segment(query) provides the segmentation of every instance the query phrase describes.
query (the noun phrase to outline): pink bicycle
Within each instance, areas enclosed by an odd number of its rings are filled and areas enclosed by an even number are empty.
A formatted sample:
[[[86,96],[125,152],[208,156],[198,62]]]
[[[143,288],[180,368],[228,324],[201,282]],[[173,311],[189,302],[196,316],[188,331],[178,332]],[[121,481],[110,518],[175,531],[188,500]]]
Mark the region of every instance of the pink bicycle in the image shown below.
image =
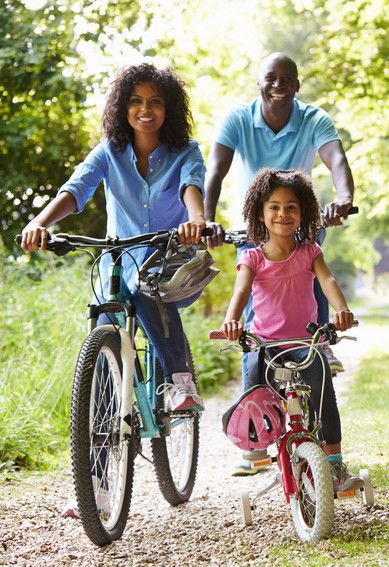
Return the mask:
[[[262,348],[279,346],[288,347],[272,357],[265,355],[266,368],[265,377],[266,384],[252,386],[230,410],[232,420],[233,410],[240,402],[239,411],[244,420],[250,412],[250,419],[257,421],[252,434],[249,426],[249,436],[256,435],[263,443],[260,448],[265,448],[276,442],[277,456],[271,458],[272,463],[277,463],[279,469],[274,478],[269,484],[257,492],[254,500],[281,485],[287,502],[290,506],[293,520],[298,536],[304,541],[316,541],[327,536],[332,529],[334,518],[334,498],[333,485],[328,462],[322,449],[318,434],[320,428],[325,376],[323,359],[318,346],[325,344],[335,344],[344,339],[356,340],[355,337],[338,336],[332,323],[321,326],[311,323],[306,327],[313,337],[263,342],[258,337],[244,331],[238,343],[231,344],[219,350],[258,351]],[[310,406],[310,387],[303,382],[300,371],[310,365],[316,355],[320,357],[323,369],[321,397],[318,415],[314,416]],[[340,498],[360,496],[364,504],[370,507],[374,502],[374,495],[368,470],[363,468],[358,475],[365,481],[361,489],[335,494],[335,498]],[[290,350],[308,346],[309,350],[305,359],[299,363],[290,361],[282,364],[277,363],[277,359]],[[242,492],[240,496],[242,514],[245,525],[253,524],[252,512],[255,508],[247,492]],[[234,444],[247,449],[250,445],[249,440],[230,438]],[[225,335],[220,331],[210,331],[209,339],[226,339]],[[271,384],[269,372],[274,373]],[[228,426],[225,431],[229,437]]]

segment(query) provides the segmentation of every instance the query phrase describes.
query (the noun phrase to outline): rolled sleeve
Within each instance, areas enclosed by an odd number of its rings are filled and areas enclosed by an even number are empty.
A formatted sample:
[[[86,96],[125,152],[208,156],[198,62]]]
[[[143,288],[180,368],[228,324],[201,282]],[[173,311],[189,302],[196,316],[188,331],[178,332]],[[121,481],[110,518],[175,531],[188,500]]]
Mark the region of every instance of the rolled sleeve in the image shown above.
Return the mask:
[[[59,189],[58,194],[66,191],[72,194],[76,202],[77,207],[74,213],[81,213],[86,204],[94,194],[101,180],[106,176],[107,166],[107,158],[102,143],[90,152],[83,162],[78,165],[69,180]]]
[[[198,188],[202,196],[204,197],[204,189],[205,167],[202,154],[196,142],[194,146],[188,154],[181,168],[180,175],[180,180],[179,199],[183,204],[183,196],[186,186],[192,185]]]

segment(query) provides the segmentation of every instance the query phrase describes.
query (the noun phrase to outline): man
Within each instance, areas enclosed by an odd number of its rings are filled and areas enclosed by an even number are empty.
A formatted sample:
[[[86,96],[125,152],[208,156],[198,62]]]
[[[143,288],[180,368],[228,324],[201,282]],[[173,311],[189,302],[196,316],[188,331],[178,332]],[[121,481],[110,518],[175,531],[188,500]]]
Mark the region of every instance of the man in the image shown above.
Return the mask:
[[[300,169],[310,175],[317,151],[321,159],[331,172],[338,199],[324,206],[323,219],[327,226],[338,226],[342,224],[341,219],[352,206],[354,189],[353,179],[341,141],[331,119],[325,111],[320,108],[305,104],[294,98],[300,87],[296,63],[284,53],[276,52],[266,57],[260,64],[257,87],[261,95],[249,104],[238,106],[229,113],[222,124],[210,154],[207,166],[205,209],[206,219],[209,225],[214,227],[215,235],[207,238],[207,245],[212,248],[223,243],[223,229],[221,225],[214,222],[217,205],[223,182],[235,157],[239,181],[236,190],[240,192],[241,212],[243,205],[243,197],[256,172],[263,167],[271,167],[279,169]],[[318,322],[325,323],[329,320],[328,303],[317,282],[315,280],[315,295],[318,305]],[[333,375],[344,370],[342,364],[328,347],[326,352]],[[253,315],[250,303],[244,312],[246,329],[250,326]],[[243,387],[245,387],[247,363],[244,359],[243,364]],[[321,230],[319,245],[323,242],[325,234]]]

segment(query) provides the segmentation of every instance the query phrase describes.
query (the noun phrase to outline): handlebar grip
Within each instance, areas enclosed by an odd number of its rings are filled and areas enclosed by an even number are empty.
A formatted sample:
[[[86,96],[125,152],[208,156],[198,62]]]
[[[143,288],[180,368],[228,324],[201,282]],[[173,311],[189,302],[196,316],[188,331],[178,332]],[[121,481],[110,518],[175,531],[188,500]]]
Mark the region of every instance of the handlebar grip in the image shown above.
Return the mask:
[[[211,340],[228,340],[226,336],[223,331],[217,330],[211,330],[210,332],[209,330],[208,338]]]
[[[16,235],[15,240],[16,243],[20,245],[22,241],[22,236],[23,235],[20,234]]]
[[[207,227],[203,229],[201,235],[203,237],[209,236],[213,236],[214,235],[214,231],[213,228],[209,227]]]
[[[346,214],[347,216],[349,215],[358,214],[359,212],[359,208],[358,206],[354,206],[352,207],[348,210]]]

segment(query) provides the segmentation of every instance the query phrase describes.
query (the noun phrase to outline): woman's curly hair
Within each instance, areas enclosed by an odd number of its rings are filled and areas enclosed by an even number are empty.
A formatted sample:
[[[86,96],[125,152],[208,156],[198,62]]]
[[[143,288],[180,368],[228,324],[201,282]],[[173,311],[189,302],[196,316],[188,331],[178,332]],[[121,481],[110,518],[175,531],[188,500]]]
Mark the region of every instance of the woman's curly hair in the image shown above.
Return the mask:
[[[247,231],[248,239],[257,246],[267,241],[269,237],[267,229],[263,221],[259,220],[263,215],[263,205],[270,197],[274,190],[281,187],[291,188],[299,202],[301,210],[301,224],[297,235],[299,241],[314,241],[317,233],[320,220],[320,207],[312,186],[312,182],[308,176],[302,172],[297,170],[280,170],[268,168],[264,168],[258,172],[248,190],[245,200],[243,211],[243,216],[248,226]]]
[[[157,88],[165,103],[165,119],[160,131],[160,142],[167,145],[170,150],[179,149],[183,147],[188,143],[191,132],[193,119],[189,106],[189,98],[186,91],[186,85],[175,73],[171,68],[159,70],[153,64],[147,63],[125,67],[117,75],[113,82],[105,104],[102,121],[103,129],[107,138],[112,140],[118,151],[123,152],[128,144],[134,142],[134,131],[127,120],[128,105],[135,86],[146,82],[153,83]]]

